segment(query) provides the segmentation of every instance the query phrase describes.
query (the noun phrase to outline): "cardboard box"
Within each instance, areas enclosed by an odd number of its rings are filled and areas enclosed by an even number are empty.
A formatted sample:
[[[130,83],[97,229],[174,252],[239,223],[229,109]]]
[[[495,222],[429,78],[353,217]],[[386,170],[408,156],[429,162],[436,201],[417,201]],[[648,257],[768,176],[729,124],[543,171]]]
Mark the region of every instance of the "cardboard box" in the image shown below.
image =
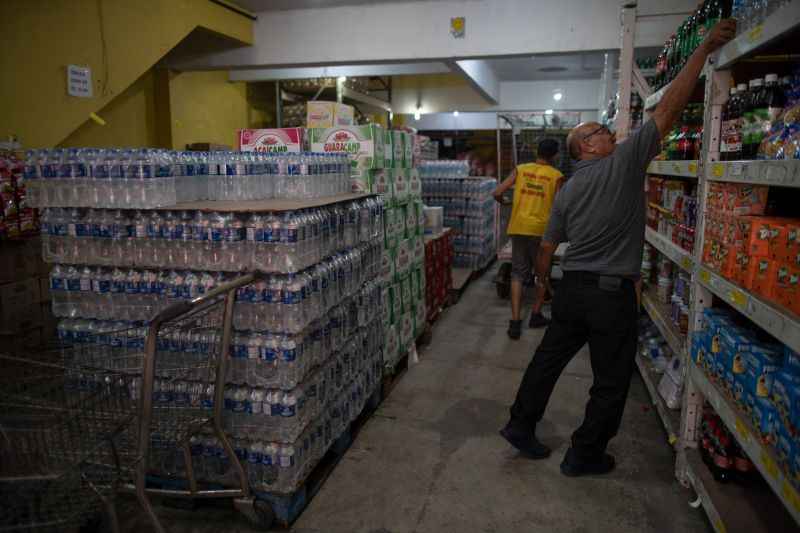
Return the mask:
[[[298,153],[303,151],[304,131],[302,128],[276,128],[272,129],[242,129],[238,130],[238,149],[241,151],[252,151],[271,154],[290,153]]]
[[[769,187],[749,184],[731,183],[725,183],[725,204],[724,211],[730,213],[737,215],[763,215],[766,207],[768,192]]]
[[[374,171],[371,169],[356,169],[351,172],[351,193],[367,193],[372,191],[374,187]]]
[[[755,261],[753,279],[751,291],[756,293],[766,300],[774,300],[774,292],[776,279],[777,263],[768,258],[755,258]]]
[[[409,169],[413,167],[414,135],[408,132],[403,132],[403,142],[404,152],[403,163],[403,167]]]
[[[28,280],[0,285],[0,331],[12,333],[41,326],[40,292],[38,278],[29,278]]]
[[[383,168],[384,162],[384,135],[383,130],[379,125],[372,124],[363,126],[340,126],[328,128],[315,128],[307,130],[311,152],[332,153],[345,153],[349,155],[351,160],[351,170],[357,170]]]
[[[405,136],[404,132],[397,130],[392,130],[393,165],[394,168],[404,168],[405,147],[404,146]]]
[[[319,101],[308,101],[306,108],[306,128],[331,128],[339,126],[351,126],[354,122],[354,108],[348,105],[335,102]]]
[[[395,194],[395,200],[398,205],[403,205],[407,203],[409,199],[408,169],[393,169],[393,182]]]
[[[391,169],[382,169],[373,171],[371,183],[371,193],[378,194],[383,198],[385,207],[390,207],[395,205],[395,201],[393,179]]]
[[[408,195],[410,200],[417,201],[421,200],[422,194],[422,184],[419,175],[418,171],[415,167],[408,170]]]
[[[391,130],[384,130],[384,168],[393,168],[394,164],[394,156],[392,140],[393,140],[393,134]]]
[[[788,310],[795,312],[795,303],[800,297],[800,269],[795,268],[785,263],[778,263],[775,272],[774,296],[777,303]]]

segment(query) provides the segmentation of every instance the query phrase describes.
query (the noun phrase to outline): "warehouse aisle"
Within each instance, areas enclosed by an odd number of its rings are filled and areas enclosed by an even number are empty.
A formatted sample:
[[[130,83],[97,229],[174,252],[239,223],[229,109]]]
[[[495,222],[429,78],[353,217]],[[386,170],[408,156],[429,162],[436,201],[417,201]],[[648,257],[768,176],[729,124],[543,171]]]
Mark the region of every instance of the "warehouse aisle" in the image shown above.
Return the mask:
[[[655,412],[650,409],[647,393],[637,374],[629,397],[621,434],[611,443],[610,450],[618,458],[618,468],[607,477],[570,479],[560,474],[559,465],[573,431],[580,423],[591,380],[587,351],[582,351],[568,367],[556,389],[538,435],[555,450],[553,455],[545,461],[531,461],[518,456],[498,435],[523,372],[543,331],[525,330],[522,341],[510,341],[505,334],[508,316],[507,302],[497,299],[490,272],[469,287],[457,305],[448,309],[435,328],[432,343],[421,351],[419,364],[411,368],[366,426],[293,529],[298,533],[349,533],[534,532],[709,532],[705,514],[686,505],[691,495],[673,478],[674,460]]]

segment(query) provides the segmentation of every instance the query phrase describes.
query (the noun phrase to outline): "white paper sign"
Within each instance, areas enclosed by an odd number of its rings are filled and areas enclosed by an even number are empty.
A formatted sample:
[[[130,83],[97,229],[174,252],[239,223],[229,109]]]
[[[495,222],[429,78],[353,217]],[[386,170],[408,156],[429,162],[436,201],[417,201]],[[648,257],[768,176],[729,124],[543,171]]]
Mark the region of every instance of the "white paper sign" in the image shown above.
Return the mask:
[[[67,70],[67,87],[69,95],[78,97],[91,98],[93,95],[91,69],[74,65],[68,65]]]

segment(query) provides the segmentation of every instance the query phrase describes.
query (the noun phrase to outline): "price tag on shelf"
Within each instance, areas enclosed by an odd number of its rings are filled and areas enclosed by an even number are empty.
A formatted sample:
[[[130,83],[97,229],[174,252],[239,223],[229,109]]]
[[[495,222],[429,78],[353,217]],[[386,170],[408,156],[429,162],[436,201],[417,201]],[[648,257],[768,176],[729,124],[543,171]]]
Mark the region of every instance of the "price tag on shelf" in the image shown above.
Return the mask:
[[[673,163],[672,167],[673,171],[676,175],[681,175],[682,173],[682,169],[680,164],[678,163]]]
[[[747,34],[747,39],[749,43],[753,43],[760,39],[763,34],[764,28],[763,23],[751,29]]]
[[[741,291],[737,289],[731,289],[728,294],[728,299],[734,304],[742,308],[745,308],[747,303],[747,295]]]
[[[760,459],[768,476],[776,480],[778,479],[780,472],[778,465],[775,462],[770,456],[765,449],[762,448],[760,456]]]
[[[682,267],[686,270],[691,270],[693,263],[693,262],[690,256],[685,256],[681,259],[680,263]]]
[[[782,494],[783,498],[788,506],[796,512],[800,512],[800,496],[795,489],[785,478],[782,484]]]
[[[726,527],[720,518],[716,518],[714,522],[714,528],[717,533],[727,533]]]
[[[694,162],[692,162],[688,164],[688,170],[690,174],[696,175],[697,171],[697,164]]]
[[[741,176],[743,172],[743,167],[742,163],[734,163],[729,166],[729,172],[731,176]]]
[[[751,439],[751,435],[750,432],[744,423],[738,418],[736,418],[734,423],[735,429],[737,433],[740,437],[743,443],[749,443]]]
[[[725,168],[723,164],[719,163],[715,163],[712,167],[712,173],[714,177],[718,178],[722,178],[725,173]]]
[[[710,280],[711,277],[709,272],[705,270],[700,270],[700,272],[699,276],[702,282],[707,284],[711,281]]]

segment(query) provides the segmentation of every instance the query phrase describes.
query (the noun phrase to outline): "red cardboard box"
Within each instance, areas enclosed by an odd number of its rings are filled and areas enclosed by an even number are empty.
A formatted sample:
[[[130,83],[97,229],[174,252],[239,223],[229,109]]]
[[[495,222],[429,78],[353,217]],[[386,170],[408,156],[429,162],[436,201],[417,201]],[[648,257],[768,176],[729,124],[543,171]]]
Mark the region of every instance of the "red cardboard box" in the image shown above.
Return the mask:
[[[800,269],[795,268],[785,263],[778,263],[775,274],[775,285],[774,294],[776,302],[785,308],[795,313],[796,303],[800,294]]]
[[[777,263],[768,258],[761,257],[753,259],[755,270],[753,275],[752,288],[751,290],[762,297],[767,300],[775,300],[774,295],[777,267]]]

